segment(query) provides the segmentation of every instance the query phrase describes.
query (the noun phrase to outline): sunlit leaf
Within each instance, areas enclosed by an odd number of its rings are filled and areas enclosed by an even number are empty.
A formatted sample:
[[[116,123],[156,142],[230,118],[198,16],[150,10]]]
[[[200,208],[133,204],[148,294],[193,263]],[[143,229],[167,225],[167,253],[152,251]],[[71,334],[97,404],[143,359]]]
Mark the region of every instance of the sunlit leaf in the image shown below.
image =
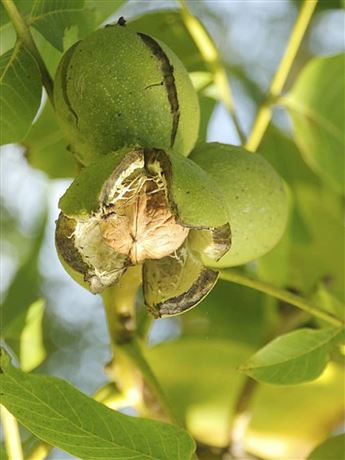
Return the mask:
[[[45,306],[45,303],[43,299],[39,299],[30,306],[26,315],[26,321],[20,337],[20,359],[21,369],[25,372],[29,372],[41,364],[46,356],[46,354],[43,342],[42,324]]]
[[[20,141],[26,134],[39,107],[41,99],[41,88],[40,73],[35,60],[30,52],[18,42],[14,48],[0,57],[0,84],[2,111],[1,112],[1,136],[0,143],[5,144]]]
[[[343,459],[345,456],[345,434],[339,434],[341,435],[331,437],[315,448],[310,454],[307,458],[307,460],[326,460]]]
[[[22,143],[25,149],[25,155],[30,165],[45,172],[50,178],[57,178],[74,177],[77,172],[77,165],[71,153],[66,149],[68,142],[64,137],[57,122],[56,117],[51,105],[48,100],[42,113],[39,118],[34,124],[28,135]]]
[[[0,376],[2,402],[7,408],[24,426],[41,439],[75,456],[86,460],[107,459],[119,459],[123,460],[136,458],[144,460],[170,460],[174,458],[182,460],[190,460],[195,447],[193,441],[187,433],[174,425],[127,416],[114,411],[91,399],[63,380],[47,376],[26,374],[10,365],[8,356],[4,356],[2,368],[3,372]]]
[[[53,46],[49,41],[45,39],[43,35],[33,28],[32,27],[31,31],[33,38],[38,49],[52,78],[54,77],[58,64],[62,56],[62,52]],[[69,35],[70,31],[73,31],[73,27],[67,31],[64,36]]]
[[[340,366],[330,363],[322,375],[312,382],[298,385],[286,386],[260,384],[257,388],[251,407],[252,418],[249,427],[246,438],[245,446],[250,453],[269,460],[286,459],[305,459],[314,446],[323,441],[342,422],[344,410],[344,372]]]
[[[15,45],[16,39],[16,34],[13,25],[9,22],[6,23],[1,25],[0,28],[1,39],[0,42],[0,55],[2,55],[8,51]],[[0,3],[0,8],[3,8],[2,3]],[[0,17],[2,17],[1,13],[2,13],[0,10]]]
[[[248,357],[252,350],[251,348],[238,342],[205,336],[204,338],[198,337],[186,337],[177,341],[158,345],[146,351],[146,355],[160,382],[180,418],[185,418],[187,427],[193,436],[202,441],[217,445],[227,445],[230,429],[231,417],[237,396],[243,381],[243,375],[236,370],[239,364]]]
[[[326,367],[329,351],[333,343],[340,339],[344,334],[344,330],[337,328],[327,328],[319,330],[305,329],[300,329],[278,337],[254,354],[245,365],[240,367],[246,374],[259,381],[267,383],[282,385],[296,384],[313,380],[319,376]]]
[[[39,226],[36,237],[32,242],[32,246],[25,261],[16,274],[8,290],[1,306],[1,317],[2,321],[1,328],[1,335],[6,341],[17,355],[19,357],[21,353],[21,335],[27,320],[27,313],[28,309],[40,296],[40,278],[38,268],[38,258],[44,234],[46,221],[44,216],[39,224]]]
[[[309,166],[339,192],[344,192],[345,170],[344,154],[345,142],[344,134],[345,110],[343,102],[345,94],[345,77],[344,73],[345,63],[345,54],[340,54],[335,56],[316,58],[309,62],[297,79],[291,91],[283,100],[291,115],[294,127],[294,135],[305,160]]]

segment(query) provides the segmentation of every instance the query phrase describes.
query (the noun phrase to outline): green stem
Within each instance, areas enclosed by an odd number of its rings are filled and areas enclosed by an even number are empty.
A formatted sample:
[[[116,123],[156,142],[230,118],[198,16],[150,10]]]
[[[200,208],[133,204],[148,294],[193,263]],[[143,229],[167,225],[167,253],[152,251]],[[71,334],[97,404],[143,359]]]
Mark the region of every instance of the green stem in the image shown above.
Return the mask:
[[[34,41],[29,28],[27,24],[21,15],[16,6],[13,0],[2,0],[3,5],[7,13],[11,20],[19,38],[27,49],[31,52],[37,63],[40,71],[42,83],[46,90],[48,96],[53,106],[54,106],[53,93],[53,82],[51,77],[46,66]]]
[[[239,392],[233,412],[233,418],[230,445],[230,451],[234,459],[240,459],[246,457],[245,442],[248,428],[252,418],[252,408],[251,408],[259,382],[246,375],[240,392]],[[274,338],[293,330],[309,321],[310,315],[303,311],[296,310],[290,315],[281,315],[279,323],[266,338],[261,346],[263,346],[273,340]]]
[[[289,39],[288,44],[282,59],[270,85],[266,99],[260,108],[255,119],[251,132],[246,143],[246,148],[251,151],[255,152],[260,144],[271,120],[272,115],[271,102],[275,100],[281,93],[297,53],[310,21],[318,0],[305,0],[301,8]]]
[[[116,285],[105,290],[103,294],[103,298],[108,322],[109,331],[113,344],[118,346],[131,340],[135,333],[136,329],[135,306],[136,293],[141,282],[141,270],[140,266],[129,268]]]
[[[232,91],[229,82],[224,66],[223,66],[217,49],[203,25],[196,17],[192,15],[187,5],[185,0],[179,0],[181,7],[181,15],[185,25],[199,50],[205,62],[213,75],[214,82],[218,89],[224,104],[233,121],[242,144],[245,142],[245,136],[241,128],[234,106]]]
[[[103,295],[109,330],[112,341],[113,353],[114,357],[108,368],[111,373],[114,373],[122,392],[125,393],[138,391],[142,386],[138,380],[138,371],[144,380],[167,417],[173,422],[177,424],[181,424],[171,408],[163,391],[151,368],[143,355],[140,344],[136,336],[135,303],[136,293],[141,281],[141,267],[137,266],[129,269],[116,285],[106,290]]]
[[[345,322],[330,313],[329,313],[311,305],[304,299],[285,290],[277,288],[259,280],[252,278],[233,270],[224,270],[220,272],[220,278],[224,280],[230,281],[262,292],[297,307],[313,316],[323,320],[336,327],[343,327]]]
[[[5,444],[6,452],[9,460],[23,460],[23,454],[20,436],[19,429],[17,421],[13,415],[3,406],[1,406],[1,418],[3,429],[3,433]]]
[[[165,413],[172,422],[183,427],[183,423],[175,413],[168,401],[167,398],[149,364],[144,356],[140,343],[135,337],[133,340],[127,343],[122,345],[122,350],[124,350],[126,354],[141,372],[147,385],[149,387]]]
[[[233,419],[231,434],[230,449],[232,456],[236,459],[245,458],[246,454],[245,445],[245,440],[248,427],[251,420],[251,412],[249,407],[259,383],[249,377],[246,377],[243,385],[235,405]]]

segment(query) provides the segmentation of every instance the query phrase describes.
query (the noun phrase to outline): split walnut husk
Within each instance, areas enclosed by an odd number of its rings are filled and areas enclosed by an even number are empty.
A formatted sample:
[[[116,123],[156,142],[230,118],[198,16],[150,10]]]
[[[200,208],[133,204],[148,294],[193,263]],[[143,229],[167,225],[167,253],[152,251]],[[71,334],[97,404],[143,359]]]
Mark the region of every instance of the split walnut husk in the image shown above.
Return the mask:
[[[231,239],[227,210],[217,186],[200,167],[182,155],[167,153],[159,149],[127,148],[109,154],[83,170],[75,180],[60,201],[61,212],[56,226],[56,244],[61,261],[68,272],[80,283],[94,293],[99,293],[118,282],[121,277],[130,266],[142,265],[142,280],[145,302],[149,310],[155,317],[175,315],[187,310],[196,305],[211,290],[217,279],[217,271],[205,267],[201,261],[202,254],[217,261],[229,250]]]

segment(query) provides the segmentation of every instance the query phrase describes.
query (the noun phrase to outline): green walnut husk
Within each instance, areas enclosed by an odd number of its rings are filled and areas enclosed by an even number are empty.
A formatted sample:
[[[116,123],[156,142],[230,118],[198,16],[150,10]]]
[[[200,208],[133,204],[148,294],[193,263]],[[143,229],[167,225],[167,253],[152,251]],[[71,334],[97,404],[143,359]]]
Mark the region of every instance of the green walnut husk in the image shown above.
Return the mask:
[[[153,147],[188,155],[194,146],[198,135],[200,114],[198,99],[186,69],[176,55],[163,43],[149,36],[117,24],[96,31],[70,48],[63,57],[57,70],[54,87],[54,97],[56,112],[64,131],[70,142],[70,148],[81,165],[88,165],[104,154],[128,146]]]
[[[61,262],[74,279],[94,293],[99,293],[118,282],[129,267],[141,265],[144,297],[148,309],[155,317],[175,315],[194,307],[210,290],[217,280],[217,271],[205,267],[200,259],[202,254],[217,260],[228,251],[231,241],[228,213],[222,195],[214,181],[197,165],[183,156],[158,149],[125,148],[119,151],[110,153],[81,171],[59,202],[61,210],[56,229],[56,244]]]
[[[232,233],[232,243],[231,250],[216,262],[210,259],[205,260],[208,266],[223,268],[241,265],[258,258],[268,252],[277,244],[283,233],[286,226],[288,215],[288,199],[284,183],[272,166],[259,154],[253,154],[240,147],[216,143],[199,145],[190,156],[193,161],[204,169],[215,181],[225,197],[228,209]]]

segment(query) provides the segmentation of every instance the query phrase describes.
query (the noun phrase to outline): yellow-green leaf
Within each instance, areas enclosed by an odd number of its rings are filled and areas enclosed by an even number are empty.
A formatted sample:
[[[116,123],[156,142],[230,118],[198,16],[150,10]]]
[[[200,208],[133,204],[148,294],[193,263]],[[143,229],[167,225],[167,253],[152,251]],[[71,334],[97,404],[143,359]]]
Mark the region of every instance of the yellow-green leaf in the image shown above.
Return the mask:
[[[345,107],[344,103],[345,83],[345,54],[339,54],[334,56],[316,58],[309,62],[299,76],[292,89],[288,95],[282,99],[292,117],[295,139],[301,150],[304,159],[310,167],[340,193],[344,191],[345,170],[344,153],[345,144],[344,127],[344,117]]]
[[[345,434],[339,434],[341,435],[331,437],[321,444],[314,449],[310,454],[306,460],[334,460],[341,459],[345,458]]]
[[[252,348],[238,342],[206,336],[202,338],[192,337],[186,337],[180,340],[168,343],[163,343],[147,350],[146,355],[172,405],[180,418],[185,418],[187,427],[194,437],[203,442],[218,446],[227,445],[230,430],[231,418],[236,400],[244,379],[240,372],[236,370],[239,365],[252,352]]]
[[[34,58],[30,52],[18,42],[14,48],[0,57],[0,86],[1,102],[2,108],[0,117],[1,127],[0,141],[1,145],[20,141],[25,136],[29,129],[39,107],[41,99],[41,85],[39,68]]]
[[[240,368],[248,375],[261,382],[282,385],[297,384],[313,380],[320,376],[322,372],[325,368],[328,360],[328,353],[332,345],[343,336],[345,330],[337,328],[327,328],[316,330],[304,328],[283,335],[278,337],[254,354],[245,365]]]
[[[80,37],[87,32],[91,31],[94,25],[94,20],[92,11],[84,8],[84,0],[61,0],[57,1],[51,0],[35,0],[28,20],[29,24],[36,28],[52,45],[61,51],[63,50],[63,39],[65,30],[74,25],[78,25]]]
[[[25,372],[29,372],[34,369],[42,363],[46,356],[46,353],[43,341],[42,324],[45,307],[45,303],[44,299],[38,299],[37,301],[30,305],[26,313],[26,317],[25,324],[20,337],[20,357],[21,369]]]
[[[25,155],[30,165],[45,172],[51,178],[57,178],[74,177],[78,170],[76,162],[71,152],[67,151],[68,142],[65,138],[59,127],[53,109],[48,101],[42,113],[38,119],[34,124],[28,135],[22,142],[25,149]]]
[[[341,419],[344,408],[343,394],[344,390],[344,372],[342,366],[331,362],[321,376],[312,382],[298,385],[284,386],[261,384],[259,385],[251,406],[252,417],[246,439],[246,447],[249,452],[261,458],[272,460],[282,459],[289,460],[304,460],[313,448],[331,434],[335,427]]]

